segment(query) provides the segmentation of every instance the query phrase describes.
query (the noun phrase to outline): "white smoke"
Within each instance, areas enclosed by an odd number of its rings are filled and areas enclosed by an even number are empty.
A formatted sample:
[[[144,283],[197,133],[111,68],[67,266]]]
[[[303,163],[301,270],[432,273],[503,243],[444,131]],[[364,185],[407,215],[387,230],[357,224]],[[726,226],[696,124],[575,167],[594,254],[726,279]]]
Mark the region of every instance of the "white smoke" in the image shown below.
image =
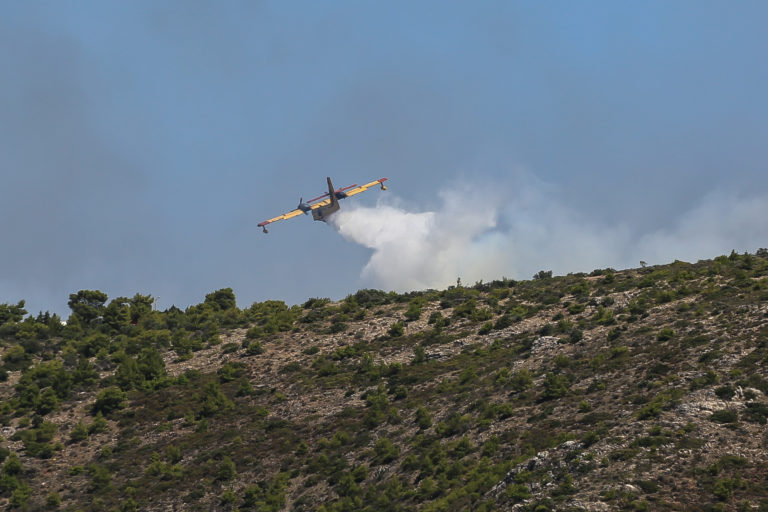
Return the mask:
[[[442,204],[434,211],[409,211],[395,204],[391,197],[382,196],[377,207],[359,207],[349,203],[330,220],[342,237],[374,250],[360,277],[366,284],[378,288],[401,291],[445,287],[456,282],[457,278],[468,284],[506,277],[526,280],[539,270],[553,270],[555,274],[590,271],[597,268],[613,267],[618,269],[638,266],[641,259],[651,264],[670,262],[674,260],[695,261],[729,253],[732,249],[751,252],[768,244],[768,196],[744,197],[731,193],[714,192],[701,199],[699,204],[661,227],[643,233],[622,222],[607,223],[588,219],[573,208],[565,205],[549,187],[529,177],[528,181],[535,184],[522,187],[505,186],[489,192],[460,185],[438,192]]]

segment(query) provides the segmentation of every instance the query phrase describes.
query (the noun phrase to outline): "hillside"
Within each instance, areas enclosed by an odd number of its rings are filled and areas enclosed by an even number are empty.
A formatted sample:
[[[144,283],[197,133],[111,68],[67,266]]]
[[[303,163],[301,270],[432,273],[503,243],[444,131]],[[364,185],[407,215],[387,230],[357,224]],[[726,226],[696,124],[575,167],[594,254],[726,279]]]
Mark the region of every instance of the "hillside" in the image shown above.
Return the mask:
[[[542,271],[529,281],[502,280],[442,290],[399,294],[364,289],[340,302],[312,298],[300,307],[269,300],[240,310],[231,289],[218,290],[187,310],[152,311],[149,295],[109,300],[102,292],[84,290],[70,296],[72,315],[64,327],[56,315],[27,316],[23,304],[0,304],[0,398],[0,508],[27,510],[146,510],[369,511],[430,510],[768,510],[768,250],[720,257],[711,260],[617,271],[609,269],[557,277]]]

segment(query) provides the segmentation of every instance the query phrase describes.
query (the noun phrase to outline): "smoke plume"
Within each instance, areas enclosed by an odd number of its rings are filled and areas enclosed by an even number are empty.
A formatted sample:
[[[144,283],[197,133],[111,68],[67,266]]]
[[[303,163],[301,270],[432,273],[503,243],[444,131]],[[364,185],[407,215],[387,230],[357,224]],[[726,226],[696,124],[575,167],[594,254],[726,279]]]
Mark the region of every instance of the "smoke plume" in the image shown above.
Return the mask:
[[[363,207],[349,204],[332,218],[332,224],[344,238],[372,249],[372,255],[360,274],[364,284],[378,288],[401,291],[445,287],[456,282],[457,278],[468,284],[506,277],[526,280],[539,270],[553,270],[557,275],[572,272],[588,272],[597,268],[635,268],[642,259],[652,265],[676,260],[695,261],[735,251],[752,251],[768,244],[768,224],[760,220],[768,218],[768,196],[744,197],[734,193],[715,191],[700,199],[697,205],[676,218],[643,232],[622,221],[605,222],[589,218],[559,199],[556,191],[533,179],[534,185],[503,187],[490,191],[457,184],[439,192],[440,206],[430,211],[411,211],[399,205],[398,199],[383,195],[376,207]]]

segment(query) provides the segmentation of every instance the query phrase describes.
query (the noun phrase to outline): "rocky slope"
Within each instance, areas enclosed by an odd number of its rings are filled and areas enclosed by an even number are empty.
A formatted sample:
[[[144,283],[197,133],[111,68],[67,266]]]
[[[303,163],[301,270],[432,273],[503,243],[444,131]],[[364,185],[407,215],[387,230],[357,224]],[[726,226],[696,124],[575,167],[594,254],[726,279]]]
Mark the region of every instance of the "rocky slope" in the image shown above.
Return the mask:
[[[507,281],[401,295],[365,289],[338,303],[315,299],[293,309],[272,301],[239,311],[221,290],[187,312],[140,312],[138,305],[125,303],[133,322],[113,322],[104,309],[78,332],[48,333],[32,348],[21,321],[1,327],[6,380],[0,384],[3,458],[0,506],[39,510],[768,510],[768,259],[763,249],[755,255],[732,254],[709,261],[558,277],[542,272],[532,281]],[[71,374],[69,387],[59,384]]]

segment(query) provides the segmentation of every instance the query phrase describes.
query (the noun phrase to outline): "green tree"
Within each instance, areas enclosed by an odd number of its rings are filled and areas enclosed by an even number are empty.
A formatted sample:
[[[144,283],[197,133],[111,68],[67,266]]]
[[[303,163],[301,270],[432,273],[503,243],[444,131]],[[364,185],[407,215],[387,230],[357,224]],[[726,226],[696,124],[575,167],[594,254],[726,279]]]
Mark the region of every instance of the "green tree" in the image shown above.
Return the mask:
[[[99,375],[97,371],[87,358],[83,357],[79,357],[76,367],[72,373],[73,384],[77,385],[90,386],[99,381]]]
[[[204,417],[211,416],[223,410],[231,409],[234,405],[223,393],[216,382],[210,382],[205,387],[203,392],[202,403],[199,413],[200,416]]]
[[[379,464],[384,464],[396,460],[400,454],[400,449],[386,438],[381,438],[374,444],[374,452],[375,454],[374,461]]]
[[[126,395],[122,390],[116,387],[109,387],[100,392],[92,408],[94,414],[101,412],[105,416],[124,407],[125,405]]]
[[[533,386],[533,377],[529,370],[523,368],[515,373],[510,380],[510,383],[514,391],[520,392],[525,391]]]
[[[109,337],[101,333],[94,333],[77,343],[77,351],[83,356],[87,358],[94,357],[100,350],[109,347]]]
[[[118,297],[120,298],[113,299],[106,308],[103,315],[104,323],[110,327],[114,332],[121,332],[129,326],[131,321],[130,310],[130,300],[125,297]]]
[[[399,321],[392,324],[388,332],[389,336],[394,338],[398,337],[403,336],[404,332],[404,322]]]
[[[20,322],[27,312],[24,308],[25,304],[25,300],[21,300],[15,305],[6,303],[0,304],[0,325],[12,322]]]
[[[414,355],[413,360],[412,358],[411,364],[418,364],[422,363],[426,361],[426,354],[424,348],[420,345],[415,345],[413,349]]]
[[[19,370],[27,368],[31,363],[32,359],[30,354],[26,353],[25,349],[19,345],[15,345],[6,350],[2,357],[6,370]]]
[[[545,380],[545,388],[541,399],[546,400],[558,398],[566,395],[569,391],[569,381],[566,375],[558,375],[551,373],[547,373]]]
[[[148,348],[143,348],[137,358],[137,365],[138,369],[146,380],[151,381],[163,377],[166,373],[164,361],[159,351],[153,347]]]
[[[136,324],[143,318],[152,312],[152,306],[155,299],[150,295],[142,295],[137,293],[129,300],[130,306],[130,323]]]
[[[122,391],[128,391],[140,386],[143,382],[144,378],[142,373],[136,360],[130,356],[126,356],[120,364],[115,374],[115,381]]]
[[[59,401],[56,393],[53,389],[49,387],[44,390],[40,395],[36,403],[36,410],[39,414],[44,415],[55,410],[58,406]]]
[[[73,428],[70,434],[70,438],[71,442],[79,442],[87,439],[89,435],[88,428],[82,421],[79,421]]]
[[[208,294],[205,297],[204,303],[213,306],[216,311],[224,311],[236,308],[236,299],[232,289],[230,288],[224,288]]]
[[[422,406],[419,406],[416,411],[415,416],[416,422],[418,426],[421,430],[428,428],[432,425],[432,418],[428,410]]]
[[[419,319],[422,313],[422,299],[413,299],[410,303],[408,308],[404,315],[407,321],[415,321]]]
[[[106,490],[110,485],[112,475],[110,471],[107,467],[95,464],[88,465],[88,472],[91,478],[91,489],[95,491]]]
[[[21,463],[18,457],[15,453],[11,453],[7,458],[2,468],[2,474],[6,475],[17,475],[21,473],[23,468]]]
[[[50,509],[56,509],[60,506],[62,501],[60,496],[57,492],[51,491],[46,497],[46,506]]]
[[[227,481],[231,480],[237,476],[237,473],[235,464],[229,456],[225,456],[222,461],[217,471],[216,479],[222,481]]]
[[[108,297],[105,293],[97,290],[81,290],[74,294],[70,294],[68,304],[73,313],[79,317],[85,324],[89,324],[104,314],[105,309],[104,304]]]
[[[10,497],[9,504],[12,508],[20,508],[27,509],[30,498],[32,493],[31,489],[26,483],[22,482],[17,489],[14,490]]]

